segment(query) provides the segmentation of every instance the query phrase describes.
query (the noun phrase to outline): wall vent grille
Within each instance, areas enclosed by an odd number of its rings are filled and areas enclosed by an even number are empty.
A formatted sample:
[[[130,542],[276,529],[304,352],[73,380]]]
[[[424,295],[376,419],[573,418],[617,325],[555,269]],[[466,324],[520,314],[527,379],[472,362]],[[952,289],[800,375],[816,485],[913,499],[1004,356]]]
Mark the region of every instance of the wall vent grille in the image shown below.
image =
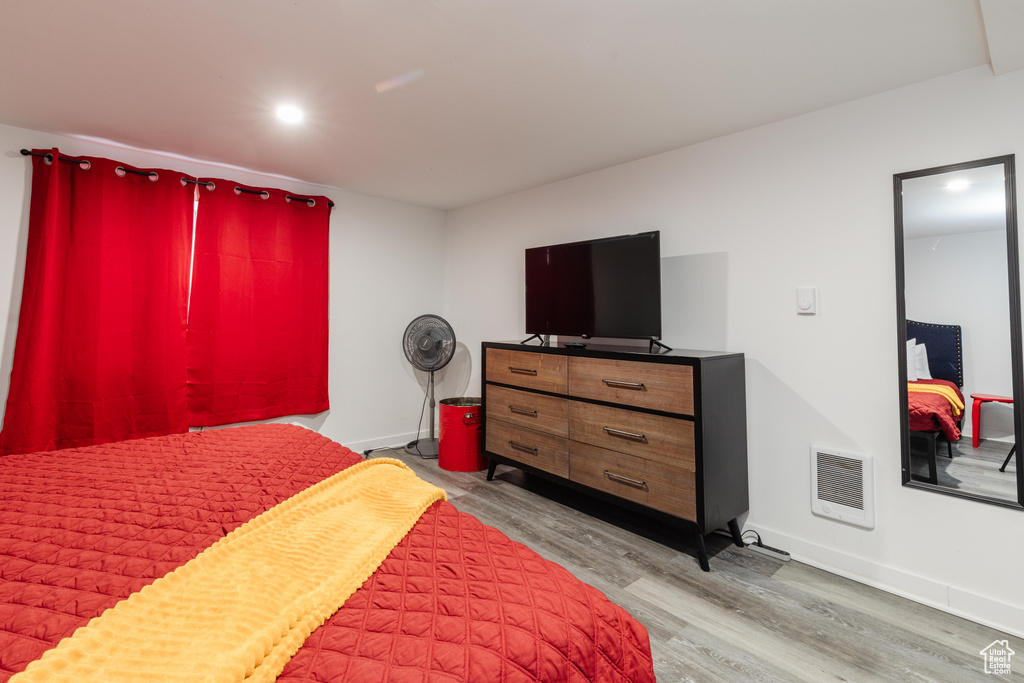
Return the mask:
[[[818,497],[822,500],[836,503],[863,510],[863,464],[860,460],[823,453],[819,452],[816,465],[818,481]]]
[[[874,528],[873,493],[873,460],[867,456],[818,447],[811,448],[812,495],[812,512],[849,523],[870,528]]]

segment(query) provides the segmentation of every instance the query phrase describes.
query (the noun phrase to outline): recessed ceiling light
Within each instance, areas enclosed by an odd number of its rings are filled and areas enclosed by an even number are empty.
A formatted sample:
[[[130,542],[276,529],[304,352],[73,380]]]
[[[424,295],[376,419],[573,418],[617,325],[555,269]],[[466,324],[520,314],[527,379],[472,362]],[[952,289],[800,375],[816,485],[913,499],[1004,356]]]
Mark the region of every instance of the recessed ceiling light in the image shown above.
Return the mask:
[[[301,122],[304,117],[303,111],[292,105],[279,105],[276,110],[276,114],[279,119],[285,123],[294,124]]]
[[[945,187],[950,191],[956,192],[961,191],[965,189],[969,186],[969,182],[964,179],[958,179],[950,181]]]

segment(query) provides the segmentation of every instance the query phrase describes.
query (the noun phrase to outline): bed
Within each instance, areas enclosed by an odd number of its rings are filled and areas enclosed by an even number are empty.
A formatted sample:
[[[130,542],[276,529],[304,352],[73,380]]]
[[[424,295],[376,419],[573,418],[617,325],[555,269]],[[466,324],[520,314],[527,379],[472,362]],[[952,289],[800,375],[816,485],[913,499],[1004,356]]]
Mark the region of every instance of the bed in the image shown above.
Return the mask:
[[[269,424],[150,438],[81,448],[0,458],[0,681],[6,681],[89,620],[186,562],[243,523],[311,485],[362,461],[361,456],[308,429],[293,425]],[[654,681],[647,630],[620,607],[564,569],[444,501],[433,503],[374,573],[301,647],[279,676],[278,681],[442,682],[455,681]]]
[[[940,438],[945,440],[948,457],[953,458],[952,442],[960,439],[964,411],[962,344],[961,326],[919,322],[908,320],[906,324],[908,380],[907,384],[908,422],[913,455],[918,454],[927,459],[928,477],[918,477],[933,484],[937,483],[937,466],[935,458]],[[920,448],[913,448],[916,443]]]
[[[959,414],[954,413],[954,405],[948,397],[955,396],[960,405],[963,405],[964,399],[961,389],[951,382],[939,379],[921,379],[909,383],[909,424],[912,431],[941,433],[950,442],[959,440],[961,433],[960,427],[963,417],[963,408],[959,408]],[[940,393],[932,390],[944,388],[945,392]]]

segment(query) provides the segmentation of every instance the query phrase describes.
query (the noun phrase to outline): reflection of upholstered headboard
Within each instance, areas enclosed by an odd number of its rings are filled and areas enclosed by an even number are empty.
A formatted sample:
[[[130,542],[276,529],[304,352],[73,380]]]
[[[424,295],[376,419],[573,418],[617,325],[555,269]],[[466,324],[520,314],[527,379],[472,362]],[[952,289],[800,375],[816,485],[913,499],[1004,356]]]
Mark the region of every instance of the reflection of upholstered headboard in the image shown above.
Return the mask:
[[[962,339],[960,326],[916,322],[908,320],[906,323],[907,339],[915,338],[918,344],[926,344],[930,372],[933,378],[946,380],[954,383],[959,387],[963,386]]]

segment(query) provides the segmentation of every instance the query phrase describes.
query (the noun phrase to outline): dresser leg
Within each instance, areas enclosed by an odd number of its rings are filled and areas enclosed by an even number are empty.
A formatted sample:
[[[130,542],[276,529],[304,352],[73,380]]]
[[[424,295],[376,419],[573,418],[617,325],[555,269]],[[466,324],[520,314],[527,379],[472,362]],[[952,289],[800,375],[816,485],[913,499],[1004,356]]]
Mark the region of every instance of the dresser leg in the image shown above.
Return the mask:
[[[486,479],[488,481],[492,480],[498,463],[492,459],[489,463]]]
[[[736,546],[743,548],[745,545],[742,538],[738,523],[736,519],[733,519],[728,522],[728,527]]]
[[[698,559],[701,569],[706,572],[710,572],[709,560],[704,540],[704,537],[697,525],[692,526],[694,543],[696,547]]]

